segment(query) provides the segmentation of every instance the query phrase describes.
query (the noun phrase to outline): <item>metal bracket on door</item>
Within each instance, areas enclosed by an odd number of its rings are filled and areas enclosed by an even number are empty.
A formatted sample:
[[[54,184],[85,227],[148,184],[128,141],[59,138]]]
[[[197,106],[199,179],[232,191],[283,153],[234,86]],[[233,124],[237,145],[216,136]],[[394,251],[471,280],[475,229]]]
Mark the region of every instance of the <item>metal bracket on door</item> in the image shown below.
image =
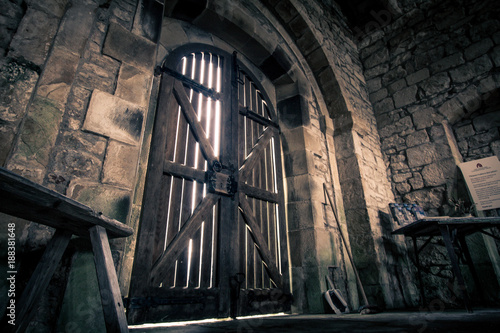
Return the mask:
[[[237,183],[234,176],[234,171],[223,167],[219,162],[215,162],[211,170],[207,170],[207,181],[209,192],[233,197],[237,190]]]

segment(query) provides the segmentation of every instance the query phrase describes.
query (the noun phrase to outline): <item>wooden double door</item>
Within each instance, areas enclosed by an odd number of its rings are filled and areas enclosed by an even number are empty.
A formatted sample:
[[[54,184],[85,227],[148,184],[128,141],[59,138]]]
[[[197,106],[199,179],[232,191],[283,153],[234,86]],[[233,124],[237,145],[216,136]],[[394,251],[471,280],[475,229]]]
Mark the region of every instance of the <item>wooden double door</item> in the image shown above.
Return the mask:
[[[178,320],[252,315],[289,311],[291,298],[289,283],[287,237],[284,207],[279,129],[275,113],[266,100],[266,95],[232,55],[210,52],[192,52],[181,56],[171,68],[164,66],[161,81],[146,180],[142,211],[127,310],[129,324]]]

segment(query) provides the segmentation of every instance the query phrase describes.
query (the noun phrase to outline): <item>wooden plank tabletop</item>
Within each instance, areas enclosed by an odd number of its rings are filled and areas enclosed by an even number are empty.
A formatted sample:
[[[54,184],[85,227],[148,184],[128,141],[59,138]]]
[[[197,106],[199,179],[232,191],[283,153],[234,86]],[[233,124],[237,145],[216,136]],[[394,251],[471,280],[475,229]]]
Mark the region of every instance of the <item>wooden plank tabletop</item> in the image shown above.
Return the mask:
[[[437,236],[441,235],[439,227],[441,225],[447,225],[456,229],[462,234],[467,235],[478,231],[487,228],[500,226],[500,217],[455,217],[444,216],[440,217],[427,217],[418,220],[393,231],[392,234],[401,234],[407,236]]]
[[[96,225],[106,228],[109,238],[126,237],[133,234],[133,229],[123,223],[105,216],[89,207],[59,193],[27,179],[1,167],[0,169],[0,211],[7,214],[56,228],[60,228],[67,230],[76,235],[88,238],[89,234],[88,229]]]

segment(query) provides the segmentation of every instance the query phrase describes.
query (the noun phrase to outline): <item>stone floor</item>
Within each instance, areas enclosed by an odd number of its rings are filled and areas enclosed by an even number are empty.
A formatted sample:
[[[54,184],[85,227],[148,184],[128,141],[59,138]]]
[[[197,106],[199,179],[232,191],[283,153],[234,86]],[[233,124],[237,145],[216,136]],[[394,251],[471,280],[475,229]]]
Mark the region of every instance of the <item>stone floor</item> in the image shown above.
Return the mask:
[[[337,315],[286,315],[255,318],[247,318],[236,320],[223,320],[214,322],[204,321],[194,322],[184,325],[178,323],[166,325],[162,327],[130,326],[131,333],[153,333],[163,332],[188,333],[208,332],[212,333],[231,332],[271,332],[275,333],[284,332],[347,332],[351,333],[361,332],[365,333],[380,332],[388,333],[395,332],[417,333],[428,332],[451,333],[473,332],[484,333],[500,333],[500,309],[475,309],[473,313],[468,313],[463,310],[450,310],[439,312],[386,312],[368,315],[353,314]]]

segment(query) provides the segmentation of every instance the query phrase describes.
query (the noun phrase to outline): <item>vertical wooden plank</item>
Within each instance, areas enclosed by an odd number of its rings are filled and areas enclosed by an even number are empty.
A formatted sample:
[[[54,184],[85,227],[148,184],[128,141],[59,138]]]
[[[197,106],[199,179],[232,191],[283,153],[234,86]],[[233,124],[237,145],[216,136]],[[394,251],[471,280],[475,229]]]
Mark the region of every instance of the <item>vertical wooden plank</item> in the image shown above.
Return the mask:
[[[275,204],[267,202],[267,216],[268,238],[269,250],[271,253],[275,262],[278,262],[277,257],[276,227]],[[266,148],[265,160],[266,162],[266,190],[274,192],[274,182],[273,159],[272,154],[274,153],[271,148],[270,143],[267,150]],[[271,282],[269,280],[269,286],[271,286]]]
[[[68,231],[57,229],[54,235],[48,244],[41,258],[19,300],[17,311],[17,323],[15,327],[15,332],[24,332],[28,326],[35,313],[42,295],[46,289],[54,273],[71,238],[72,234]]]
[[[290,292],[290,283],[288,260],[287,231],[286,227],[285,214],[284,196],[280,194],[278,206],[276,210],[277,218],[276,216],[277,224],[277,241],[279,241],[278,247],[279,249],[277,260],[278,265],[283,278],[283,291],[286,293]],[[273,157],[275,173],[275,179],[277,187],[277,193],[283,193],[283,177],[281,155],[281,147],[279,133],[275,131],[271,145],[274,149],[274,155]]]
[[[230,282],[231,277],[235,275],[239,266],[239,258],[233,254],[240,250],[237,234],[237,218],[238,196],[233,198],[222,196],[220,202],[220,211],[221,221],[220,225],[219,254],[219,259],[222,264],[218,265],[219,269],[220,286],[219,303],[219,316],[234,316],[237,314],[231,311]],[[226,59],[223,85],[232,89],[223,95],[224,114],[221,126],[222,132],[221,156],[220,160],[222,164],[233,170],[237,170],[238,117],[239,115],[237,95],[238,90],[236,66],[236,55],[233,55],[232,64]],[[233,68],[233,70],[229,70],[228,66]]]
[[[198,230],[192,238],[191,243],[191,251],[189,266],[189,277],[187,286],[190,288],[198,288],[200,284],[199,278],[200,276],[200,261],[204,259],[200,256],[202,255],[201,246],[202,246],[201,242],[203,234],[201,234],[205,232],[205,227],[206,223],[204,221]]]
[[[246,240],[245,238],[246,245],[246,249],[247,253],[246,257],[247,263],[247,269],[246,267],[247,273],[247,279],[246,277],[247,283],[247,289],[254,289],[255,287],[255,245],[249,230],[246,227]],[[252,200],[250,199],[246,199],[250,202]]]
[[[111,252],[106,231],[102,226],[93,226],[89,231],[93,250],[98,282],[100,291],[105,323],[107,332],[111,333],[118,332],[128,332],[128,326],[122,299]]]
[[[201,265],[200,264],[201,273],[200,284],[200,288],[207,288],[211,287],[212,262],[213,248],[213,242],[216,241],[212,239],[214,228],[214,216],[217,208],[217,202],[213,207],[211,216],[207,218],[204,222],[204,230],[203,234],[202,243],[200,247],[202,253],[200,257]]]
[[[169,206],[171,191],[172,176],[168,175],[162,175],[161,180],[161,190],[160,190],[158,211],[156,219],[156,228],[154,244],[153,261],[157,259],[160,256],[164,249],[165,241],[167,230]],[[178,117],[180,116],[179,108],[173,100],[170,108],[162,111],[167,113],[169,119],[166,130],[166,135],[176,138],[177,132]],[[164,156],[165,160],[170,161],[174,161],[175,147],[176,139],[172,140],[166,140],[166,144]]]
[[[157,213],[155,237],[153,243],[154,248],[153,253],[153,262],[160,256],[164,249],[165,238],[167,233],[168,205],[170,198],[170,188],[172,180],[172,176],[168,175],[162,175],[160,186],[159,208]]]
[[[164,75],[160,84],[159,99],[151,141],[151,153],[148,165],[144,194],[141,220],[138,233],[137,246],[131,280],[130,297],[147,297],[149,290],[149,281],[153,258],[154,246],[151,240],[154,239],[154,234],[156,230],[156,216],[159,203],[157,199],[160,197],[160,185],[163,172],[164,150],[166,146],[167,136],[167,127],[169,116],[165,111],[177,105],[172,91],[174,79],[168,75]],[[139,322],[143,320],[145,314],[144,309],[129,309],[128,317],[131,323]]]

